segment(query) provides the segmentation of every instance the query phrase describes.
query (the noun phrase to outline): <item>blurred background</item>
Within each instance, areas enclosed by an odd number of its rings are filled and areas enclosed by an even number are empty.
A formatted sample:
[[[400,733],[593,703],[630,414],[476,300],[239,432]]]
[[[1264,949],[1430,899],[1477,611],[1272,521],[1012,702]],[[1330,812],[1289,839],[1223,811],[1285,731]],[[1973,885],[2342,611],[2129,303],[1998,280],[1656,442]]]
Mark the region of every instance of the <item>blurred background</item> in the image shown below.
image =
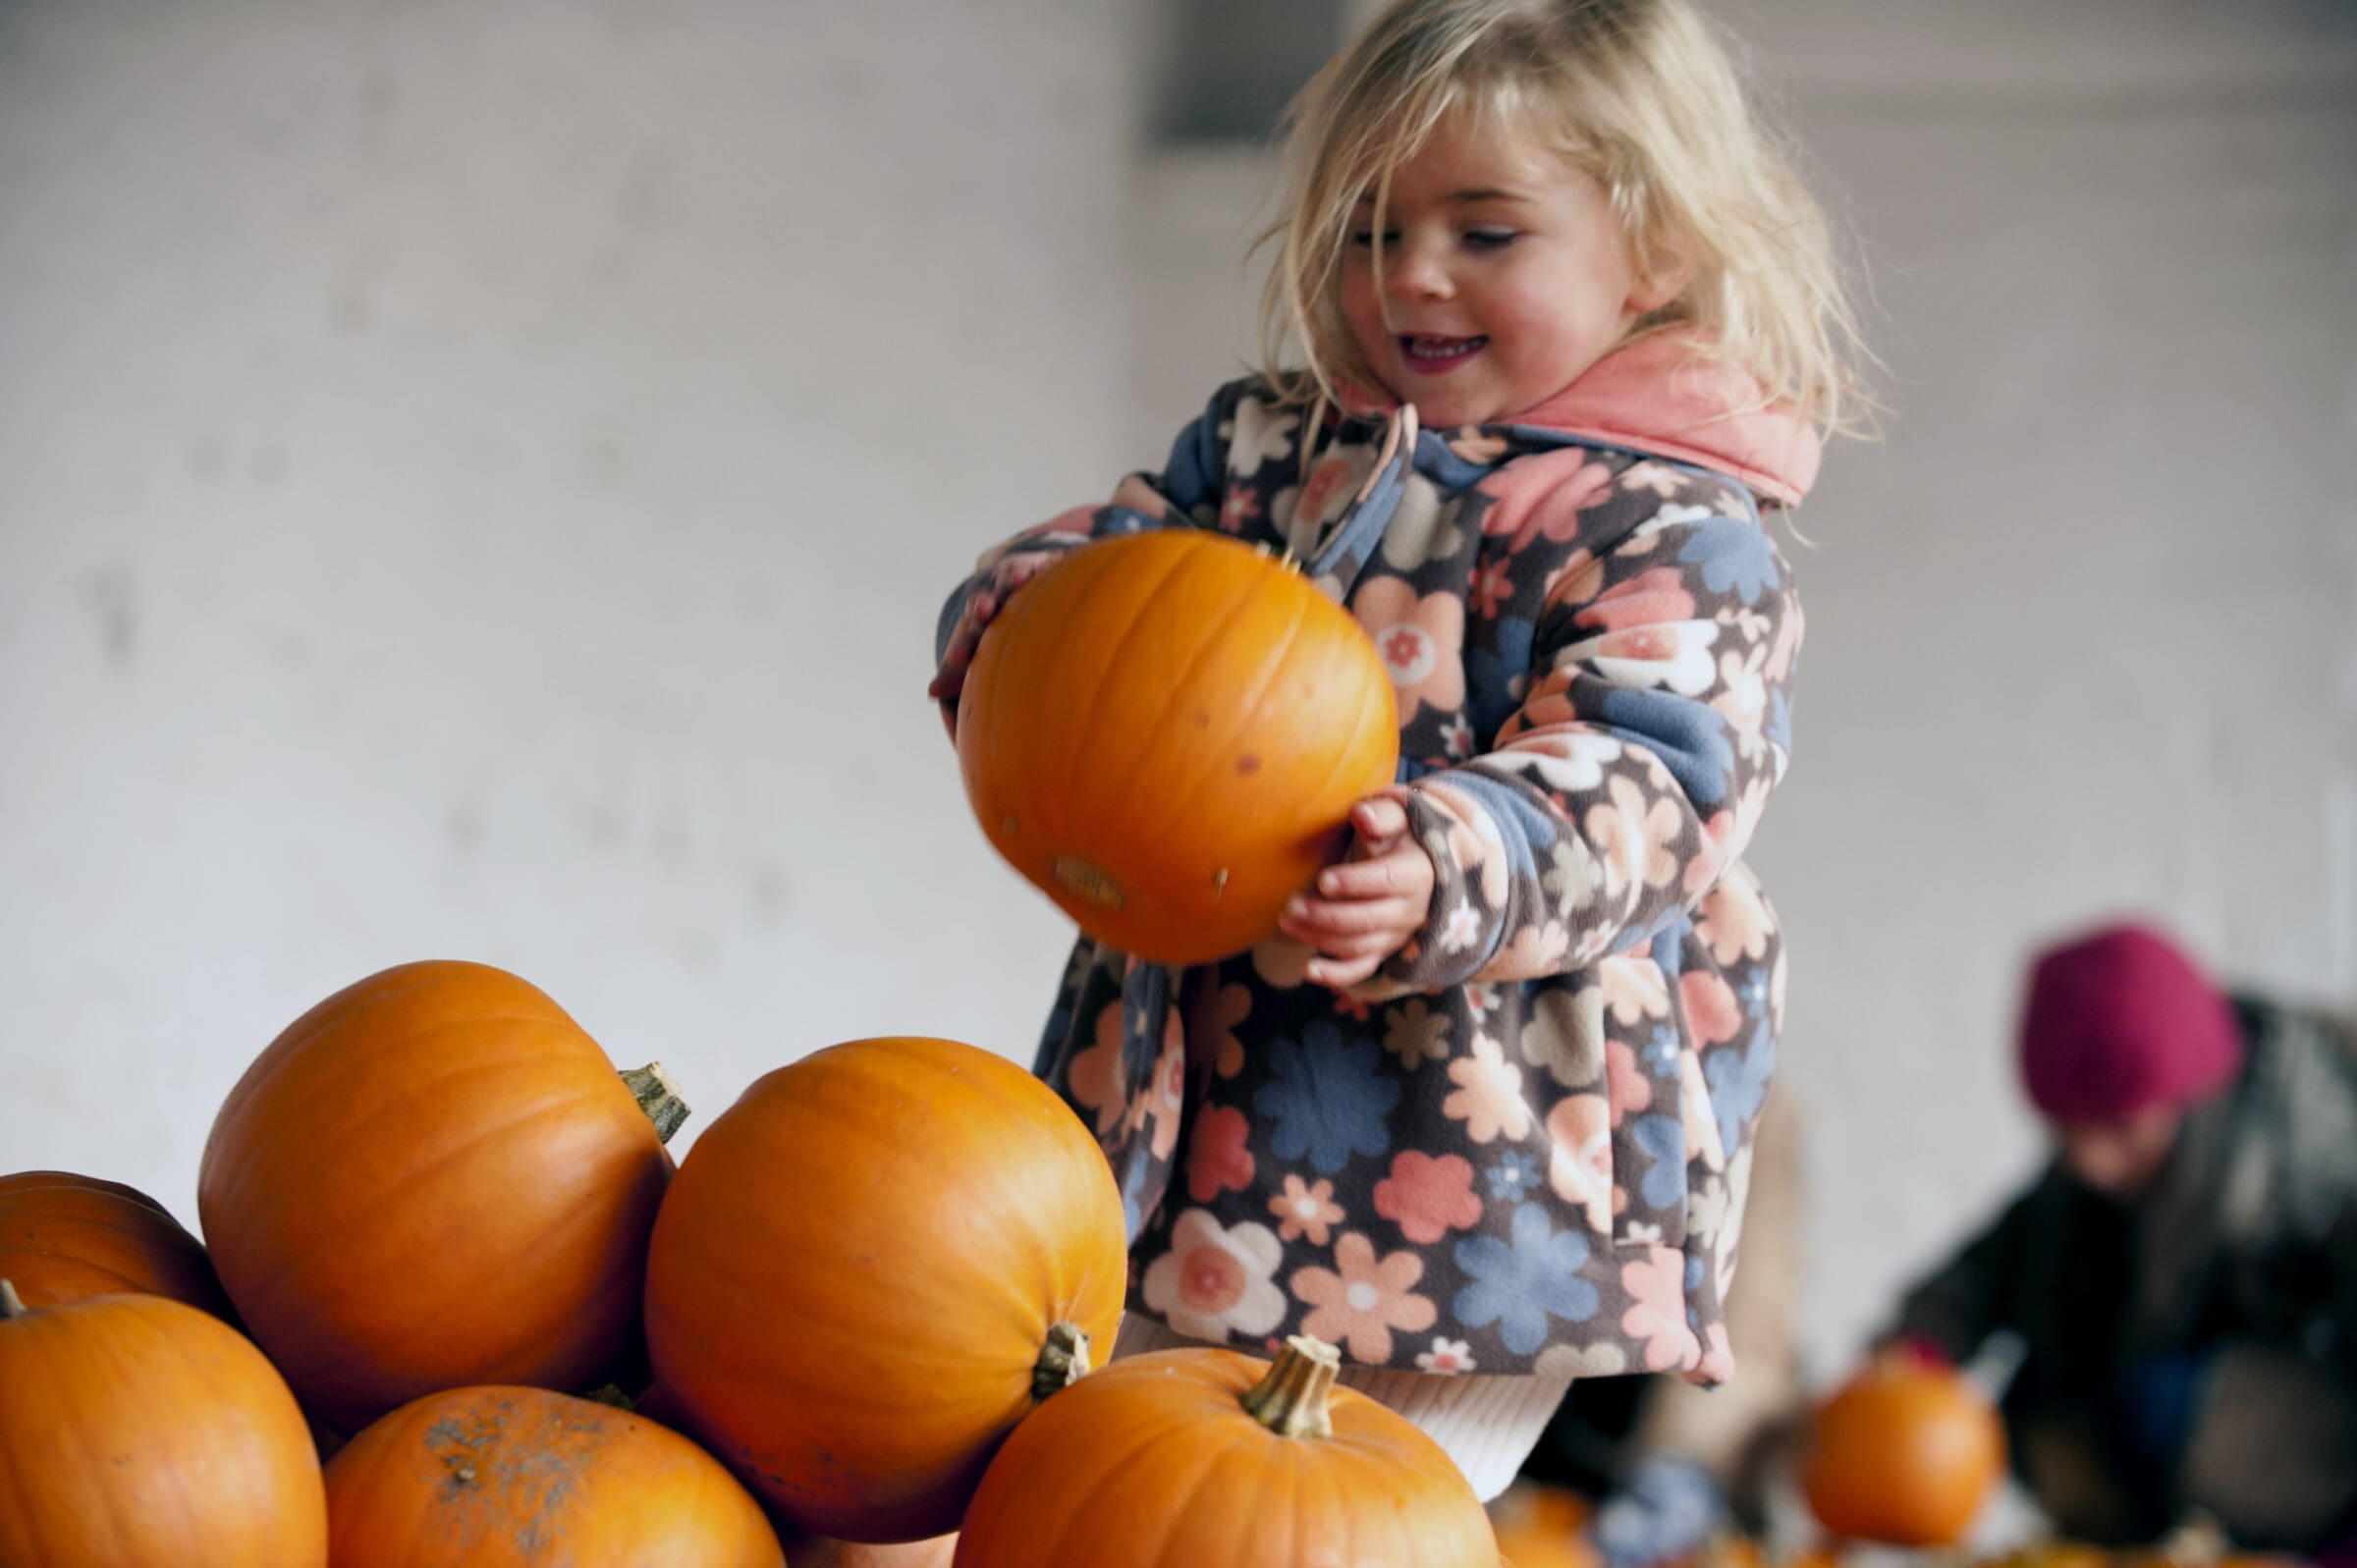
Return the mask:
[[[1275,110],[1363,9],[1322,0],[703,0],[659,8],[617,0],[0,0],[0,1169],[58,1165],[144,1187],[193,1225],[194,1169],[214,1108],[251,1055],[311,1002],[380,967],[432,955],[498,963],[545,988],[622,1061],[663,1058],[707,1120],[768,1067],[863,1033],[946,1033],[1027,1061],[1069,941],[1061,916],[996,860],[971,823],[926,684],[938,604],[986,545],[1150,465],[1247,351]],[[2020,959],[2039,940],[2130,909],[2168,924],[2225,979],[2344,1007],[2357,1000],[2357,6],[2311,0],[1728,1],[1714,7],[1803,141],[1864,276],[1891,419],[1880,444],[1836,448],[1792,547],[1809,615],[1792,771],[1752,853],[1787,922],[1794,974],[1781,1086],[1805,1112],[1803,1357],[1830,1377],[1928,1265],[2041,1159],[2008,1055]]]

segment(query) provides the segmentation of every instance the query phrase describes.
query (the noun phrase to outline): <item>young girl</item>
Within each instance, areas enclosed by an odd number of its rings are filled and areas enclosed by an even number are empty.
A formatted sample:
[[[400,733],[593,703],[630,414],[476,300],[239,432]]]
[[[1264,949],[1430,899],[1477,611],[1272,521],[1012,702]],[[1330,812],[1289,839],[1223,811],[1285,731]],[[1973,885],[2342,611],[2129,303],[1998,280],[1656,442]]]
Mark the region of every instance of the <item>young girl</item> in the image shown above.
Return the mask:
[[[1289,200],[1262,311],[1267,373],[1221,389],[1164,467],[995,550],[944,609],[935,693],[950,717],[973,647],[1008,593],[1087,538],[1150,527],[1212,527],[1292,554],[1372,636],[1397,685],[1399,783],[1355,808],[1353,846],[1288,909],[1279,936],[1229,960],[1174,971],[1081,940],[1049,1021],[1036,1068],[1097,1132],[1120,1180],[1133,1232],[1130,1315],[1116,1354],[1204,1340],[1264,1352],[1300,1330],[1341,1345],[1348,1381],[1438,1436],[1486,1498],[1510,1480],[1573,1377],[1672,1370],[1706,1382],[1731,1372],[1721,1306],[1733,1266],[1753,1131],[1774,1064],[1785,975],[1776,920],[1740,856],[1784,767],[1799,609],[1760,510],[1797,503],[1817,473],[1820,429],[1840,426],[1850,330],[1819,209],[1753,124],[1728,59],[1684,0],[1398,0],[1307,84],[1292,117]]]

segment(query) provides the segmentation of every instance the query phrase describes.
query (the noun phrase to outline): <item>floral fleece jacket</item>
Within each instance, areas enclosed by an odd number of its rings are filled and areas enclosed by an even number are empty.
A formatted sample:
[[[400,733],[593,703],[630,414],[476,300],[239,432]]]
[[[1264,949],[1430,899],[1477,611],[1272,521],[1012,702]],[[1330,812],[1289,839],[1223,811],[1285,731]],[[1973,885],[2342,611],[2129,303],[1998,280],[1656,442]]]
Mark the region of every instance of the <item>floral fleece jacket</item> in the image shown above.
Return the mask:
[[[1754,1128],[1776,1060],[1785,971],[1777,921],[1741,854],[1787,761],[1788,682],[1803,627],[1787,568],[1762,523],[1761,507],[1797,501],[1817,467],[1814,433],[1778,410],[1746,410],[1748,382],[1657,337],[1617,351],[1546,405],[1509,423],[1418,431],[1410,408],[1328,418],[1304,475],[1301,419],[1251,380],[1225,386],[1179,437],[1161,475],[1131,475],[1107,506],[1076,509],[992,551],[944,608],[936,651],[954,648],[1043,558],[1100,536],[1162,526],[1211,527],[1292,554],[1372,636],[1396,685],[1407,809],[1438,875],[1427,927],[1371,981],[1343,995],[1302,981],[1307,948],[1281,937],[1226,960],[1178,970],[1078,941],[1034,1066],[1094,1130],[1118,1177],[1132,1235],[1129,1307],[1187,1336],[1266,1353],[1296,1331],[1333,1341],[1357,1365],[1438,1374],[1677,1372],[1709,1383],[1733,1370],[1721,1306],[1734,1264]]]

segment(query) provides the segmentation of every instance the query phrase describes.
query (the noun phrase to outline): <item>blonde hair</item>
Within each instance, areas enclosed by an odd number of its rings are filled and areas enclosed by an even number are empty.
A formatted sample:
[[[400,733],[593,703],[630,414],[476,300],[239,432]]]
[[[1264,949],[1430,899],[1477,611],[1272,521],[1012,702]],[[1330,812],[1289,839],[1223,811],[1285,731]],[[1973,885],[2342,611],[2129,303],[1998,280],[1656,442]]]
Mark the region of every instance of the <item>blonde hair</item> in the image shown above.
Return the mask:
[[[1860,429],[1859,362],[1867,359],[1821,207],[1756,120],[1733,64],[1708,25],[1685,0],[1395,0],[1304,86],[1288,113],[1286,212],[1257,242],[1278,247],[1260,304],[1263,371],[1288,402],[1336,401],[1338,381],[1374,381],[1342,315],[1338,280],[1360,197],[1387,201],[1391,177],[1450,115],[1468,115],[1478,133],[1530,132],[1605,187],[1639,269],[1683,261],[1691,277],[1673,300],[1642,318],[1630,333],[1689,330],[1702,352],[1747,369],[1769,403],[1785,404],[1827,432]],[[1284,369],[1288,347],[1306,363]]]

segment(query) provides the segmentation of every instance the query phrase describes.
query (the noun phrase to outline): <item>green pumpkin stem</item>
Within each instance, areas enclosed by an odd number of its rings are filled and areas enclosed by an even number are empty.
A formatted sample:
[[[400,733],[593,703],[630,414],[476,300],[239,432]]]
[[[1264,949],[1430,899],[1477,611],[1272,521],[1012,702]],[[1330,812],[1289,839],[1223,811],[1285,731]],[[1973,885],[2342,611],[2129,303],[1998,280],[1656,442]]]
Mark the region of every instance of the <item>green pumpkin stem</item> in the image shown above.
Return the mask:
[[[667,1144],[691,1112],[675,1083],[669,1078],[660,1062],[651,1062],[639,1068],[623,1071],[620,1075],[630,1089],[640,1108],[653,1123],[661,1141]]]
[[[1328,1408],[1328,1396],[1336,1380],[1341,1359],[1336,1347],[1312,1336],[1300,1334],[1290,1336],[1267,1373],[1255,1386],[1238,1397],[1242,1406],[1256,1419],[1282,1437],[1331,1437],[1333,1430]]]
[[[1045,1345],[1035,1363],[1031,1391],[1034,1402],[1043,1401],[1052,1394],[1084,1377],[1090,1370],[1090,1341],[1086,1332],[1069,1322],[1058,1322],[1049,1329]]]
[[[5,1278],[0,1278],[0,1322],[26,1316],[29,1312],[12,1282]]]

